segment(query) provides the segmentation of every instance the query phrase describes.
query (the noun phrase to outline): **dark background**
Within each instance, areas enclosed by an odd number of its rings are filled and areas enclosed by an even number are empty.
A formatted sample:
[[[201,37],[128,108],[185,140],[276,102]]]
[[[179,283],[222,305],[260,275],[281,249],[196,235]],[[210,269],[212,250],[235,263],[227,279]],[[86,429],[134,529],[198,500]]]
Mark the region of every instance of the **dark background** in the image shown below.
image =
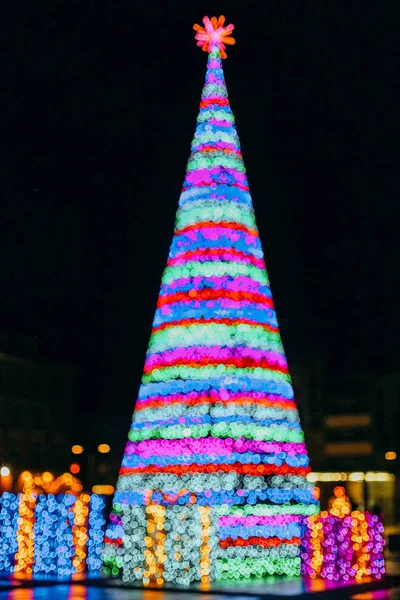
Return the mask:
[[[236,119],[278,316],[292,324],[283,342],[296,353],[313,345],[328,347],[336,370],[387,371],[399,368],[399,245],[398,241],[399,103],[398,85],[400,4],[396,2],[246,2],[174,2],[162,0],[140,4],[133,0],[106,2],[17,2],[4,3],[1,30],[5,54],[2,68],[0,125],[2,130],[0,176],[3,198],[0,211],[0,329],[37,337],[41,353],[51,360],[73,362],[80,367],[77,409],[88,414],[98,411],[130,416],[136,397],[162,273],[173,231],[174,218],[194,130],[207,58],[196,46],[192,26],[206,15],[223,14],[235,25],[236,46],[230,48],[224,65],[230,100]]]

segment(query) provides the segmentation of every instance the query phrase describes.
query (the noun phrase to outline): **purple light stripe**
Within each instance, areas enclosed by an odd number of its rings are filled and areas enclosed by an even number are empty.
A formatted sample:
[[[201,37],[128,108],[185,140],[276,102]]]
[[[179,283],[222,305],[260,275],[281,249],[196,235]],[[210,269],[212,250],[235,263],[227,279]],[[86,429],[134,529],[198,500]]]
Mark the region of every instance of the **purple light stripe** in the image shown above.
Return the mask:
[[[236,292],[244,291],[252,293],[263,293],[262,289],[264,286],[260,283],[247,276],[243,276],[237,277],[233,280],[227,276],[217,277],[219,276],[207,277],[207,282],[212,282],[214,285],[210,289],[218,290],[218,289]],[[202,289],[204,285],[204,278],[200,277],[193,277],[192,279],[188,278],[180,278],[167,285],[162,285],[160,292],[160,296],[171,295],[181,288],[190,287],[189,289]]]
[[[173,266],[178,265],[182,266],[191,261],[207,262],[220,261],[222,257],[219,255],[208,254],[200,250],[196,253],[188,257],[175,257],[168,260],[168,265]],[[222,250],[220,254],[223,254],[223,260],[238,263],[251,264],[261,269],[265,269],[265,263],[263,259],[254,257],[250,255],[246,256],[238,256],[235,254],[231,253],[227,250]]]
[[[168,350],[161,353],[152,354],[148,355],[145,365],[146,368],[170,364],[177,360],[185,358],[189,361],[207,359],[216,359],[227,360],[230,358],[234,359],[238,357],[248,358],[252,359],[256,362],[263,360],[267,361],[271,366],[277,366],[281,368],[287,368],[287,364],[285,356],[276,352],[259,350],[248,347],[239,346],[234,348],[226,348],[218,346],[207,347],[199,346],[192,346],[185,349],[179,348],[172,350]]]
[[[212,117],[206,121],[206,122],[219,127],[231,128],[235,127],[234,122],[230,122],[230,121],[216,119],[215,117]]]
[[[185,186],[187,181],[187,183],[197,186],[201,184],[211,185],[214,181],[213,176],[217,175],[217,173],[213,174],[212,170],[208,169],[198,169],[187,172],[185,180]],[[240,185],[247,188],[248,187],[246,175],[232,168],[226,168],[227,175],[233,177],[238,183]]]
[[[293,456],[307,454],[306,448],[304,443],[283,442],[265,442],[253,440],[247,440],[241,439],[237,440],[208,437],[199,439],[189,438],[166,440],[145,440],[138,442],[128,441],[125,450],[125,454],[136,454],[144,457],[155,456],[178,456],[184,453],[209,453],[224,456],[226,453],[235,452],[243,453],[248,451],[258,453],[265,453],[278,454],[285,451],[289,456]]]
[[[233,228],[221,227],[216,223],[212,225],[200,226],[194,229],[188,230],[181,234],[181,229],[175,230],[175,236],[186,237],[193,241],[196,241],[198,234],[202,234],[205,239],[216,240],[223,236],[234,242],[237,241],[244,236],[244,241],[249,245],[253,245],[257,248],[259,248],[259,235],[258,234],[247,233]]]

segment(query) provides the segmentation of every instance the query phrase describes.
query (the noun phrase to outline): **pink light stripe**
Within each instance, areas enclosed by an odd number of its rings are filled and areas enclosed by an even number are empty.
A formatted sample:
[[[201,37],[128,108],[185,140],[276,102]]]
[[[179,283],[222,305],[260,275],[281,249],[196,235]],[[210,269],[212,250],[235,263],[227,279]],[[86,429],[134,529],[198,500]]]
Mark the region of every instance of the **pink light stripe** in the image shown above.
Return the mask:
[[[256,362],[263,360],[268,362],[272,366],[277,366],[281,368],[287,368],[286,357],[276,352],[264,351],[245,347],[229,348],[225,348],[218,346],[209,347],[197,346],[191,346],[190,348],[169,350],[159,354],[148,355],[145,365],[145,368],[161,366],[166,366],[182,358],[189,360],[217,359],[226,360],[230,358],[234,359],[237,357],[250,358]]]
[[[167,264],[170,266],[183,265],[190,261],[210,262],[215,261],[221,261],[221,255],[215,255],[207,254],[201,251],[195,254],[194,254],[189,257],[178,257],[169,259]],[[244,256],[238,256],[234,254],[231,254],[227,251],[222,251],[221,253],[224,261],[230,261],[236,263],[240,263],[251,264],[261,269],[265,268],[265,265],[263,259],[259,259],[250,255]]]
[[[138,442],[128,442],[125,449],[125,454],[134,454],[139,455],[143,458],[153,456],[180,456],[184,454],[198,453],[205,454],[209,453],[224,456],[232,452],[236,452],[243,453],[248,452],[277,454],[281,452],[287,452],[288,456],[302,455],[306,454],[306,448],[304,443],[280,442],[265,442],[253,440],[237,440],[208,437],[199,439],[189,438],[166,440],[145,440]]]
[[[213,169],[197,169],[192,171],[188,171],[186,175],[185,182],[187,182],[197,186],[200,182],[207,185],[213,183]],[[247,186],[247,178],[245,174],[240,172],[233,168],[226,168],[227,173],[232,176],[237,181],[239,185]]]
[[[233,228],[224,228],[215,223],[215,226],[204,226],[194,229],[185,231],[182,235],[181,230],[175,231],[175,235],[179,236],[183,235],[195,242],[199,233],[203,235],[205,239],[216,240],[223,235],[228,239],[234,242],[240,240],[241,234],[245,236],[245,240],[247,244],[253,244],[256,248],[259,235],[257,234],[252,234],[240,231]]]
[[[243,291],[255,293],[259,293],[260,288],[263,287],[260,283],[247,276],[236,277],[232,280],[227,276],[218,277],[216,276],[207,277],[207,281],[213,282],[216,285],[211,289],[224,289],[230,291]],[[191,289],[199,289],[204,282],[204,278],[200,277],[193,277],[193,279],[185,278],[179,278],[167,285],[163,285],[160,292],[160,296],[168,295],[175,291],[175,290],[186,286],[190,284]]]
[[[209,58],[209,68],[212,69],[221,68],[221,64],[220,59],[214,58]],[[207,98],[220,98],[221,96],[222,95],[208,94],[202,95],[202,99]]]
[[[231,128],[235,125],[234,124],[228,121],[224,120],[219,120],[214,117],[208,120],[209,123],[214,125],[224,127]]]
[[[300,522],[305,519],[305,515],[278,514],[269,516],[261,515],[256,515],[242,516],[230,515],[219,517],[218,523],[220,526],[245,525],[249,527],[259,525],[280,525],[292,522]]]

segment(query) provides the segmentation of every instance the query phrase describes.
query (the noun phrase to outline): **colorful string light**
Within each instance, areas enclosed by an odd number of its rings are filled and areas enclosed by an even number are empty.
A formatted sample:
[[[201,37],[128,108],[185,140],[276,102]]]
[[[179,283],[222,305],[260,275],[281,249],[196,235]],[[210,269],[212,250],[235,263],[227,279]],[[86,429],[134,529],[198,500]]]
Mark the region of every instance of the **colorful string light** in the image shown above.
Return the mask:
[[[384,545],[383,532],[383,526],[378,517],[367,512],[352,511],[349,500],[341,486],[334,489],[335,497],[329,511],[324,511],[317,515],[310,516],[307,523],[308,527],[303,540],[302,557],[302,573],[313,579],[320,578],[330,581],[349,581],[354,580],[359,582],[368,577],[381,578],[385,571],[383,552]]]
[[[103,545],[105,524],[106,524],[104,517],[105,504],[103,499],[99,496],[93,493],[90,497],[88,523],[88,538],[87,545],[88,549],[87,554],[87,567],[89,571],[100,571],[102,565],[101,556]]]
[[[318,501],[306,477],[310,468],[280,335],[234,119],[229,102],[221,63],[227,44],[233,44],[232,25],[225,26],[225,18],[204,18],[204,27],[195,25],[197,43],[209,54],[206,77],[196,129],[179,204],[173,240],[163,277],[139,394],[119,476],[103,557],[107,573],[116,574],[122,569],[123,579],[159,583],[166,581],[184,584],[216,578],[258,576],[277,573],[291,575],[300,574],[300,546],[308,516],[318,512]]]
[[[14,570],[14,559],[18,549],[18,543],[17,538],[19,513],[18,508],[18,497],[5,491],[0,497],[0,573],[12,573]]]
[[[84,572],[86,565],[87,546],[88,536],[88,515],[89,513],[88,504],[90,500],[90,496],[86,494],[81,494],[75,501],[73,510],[74,514],[74,520],[72,530],[72,543],[75,550],[74,556],[72,562],[73,567],[77,573]]]
[[[101,496],[82,494],[76,496],[71,493],[55,495],[38,494],[29,490],[27,484],[24,492],[18,495],[3,493],[0,497],[0,573],[14,573],[24,576],[55,573],[59,576],[67,576],[85,571],[99,571],[101,567],[101,554],[103,545],[105,520],[104,516],[105,504]],[[33,477],[27,483],[34,483]]]

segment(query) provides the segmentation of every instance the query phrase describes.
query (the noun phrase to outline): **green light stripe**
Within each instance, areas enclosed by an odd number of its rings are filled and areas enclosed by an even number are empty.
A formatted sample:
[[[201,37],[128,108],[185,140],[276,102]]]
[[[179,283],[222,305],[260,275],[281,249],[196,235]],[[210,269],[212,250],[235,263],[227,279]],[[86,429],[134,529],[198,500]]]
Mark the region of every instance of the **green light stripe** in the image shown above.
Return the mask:
[[[233,506],[225,504],[218,506],[213,506],[213,511],[216,516],[236,515],[237,516],[272,516],[280,514],[301,515],[308,516],[319,513],[319,506],[302,504],[265,505],[261,504],[255,505]]]
[[[180,348],[184,348],[192,346],[203,346],[218,345],[232,348],[243,345],[250,348],[274,351],[280,353],[284,352],[279,332],[268,332],[261,326],[255,323],[254,325],[231,325],[212,323],[195,323],[186,327],[182,326],[175,326],[154,332],[151,336],[149,344],[149,352],[161,352],[167,349]]]
[[[230,365],[206,365],[208,366],[191,367],[183,366],[167,367],[160,369],[155,369],[149,374],[143,375],[141,383],[145,384],[154,382],[167,381],[175,379],[192,379],[199,380],[222,376],[242,377],[250,376],[259,379],[279,381],[292,382],[289,374],[276,371],[266,368],[259,367],[253,368],[240,368]]]
[[[291,576],[296,576],[300,575],[300,560],[299,556],[291,558],[266,556],[258,558],[249,557],[226,559],[217,559],[214,564],[216,571],[216,580],[232,578],[237,583],[237,576],[239,572],[241,581],[247,576],[255,575],[260,578],[264,575],[283,574]]]
[[[233,169],[241,173],[245,173],[245,169],[241,155],[231,154],[216,150],[211,152],[203,152],[199,151],[192,154],[187,166],[187,173],[197,170],[204,169],[211,169],[215,167],[224,167],[229,169]]]
[[[210,435],[215,437],[239,439],[243,437],[249,439],[261,441],[304,442],[304,433],[300,430],[290,430],[287,426],[277,427],[270,427],[248,424],[234,423],[230,424],[224,423],[218,423],[213,425],[209,424],[195,425],[188,427],[184,425],[177,425],[162,427],[148,427],[138,430],[131,429],[128,436],[131,441],[138,441],[163,438],[168,439],[180,439],[188,437],[198,439]]]
[[[244,208],[240,209],[236,203],[213,204],[209,201],[200,201],[198,207],[192,206],[187,209],[181,209],[177,215],[176,228],[179,230],[196,223],[212,221],[217,224],[222,221],[233,222],[243,225],[251,229],[256,229],[254,213],[251,209]]]
[[[196,261],[189,261],[183,266],[179,266],[167,267],[164,272],[162,279],[162,283],[167,285],[172,283],[176,279],[192,277],[220,277],[226,275],[234,277],[242,276],[246,276],[251,278],[262,285],[268,286],[269,284],[265,269],[261,269],[252,265],[241,264],[233,262],[215,261],[211,263],[203,263]]]

